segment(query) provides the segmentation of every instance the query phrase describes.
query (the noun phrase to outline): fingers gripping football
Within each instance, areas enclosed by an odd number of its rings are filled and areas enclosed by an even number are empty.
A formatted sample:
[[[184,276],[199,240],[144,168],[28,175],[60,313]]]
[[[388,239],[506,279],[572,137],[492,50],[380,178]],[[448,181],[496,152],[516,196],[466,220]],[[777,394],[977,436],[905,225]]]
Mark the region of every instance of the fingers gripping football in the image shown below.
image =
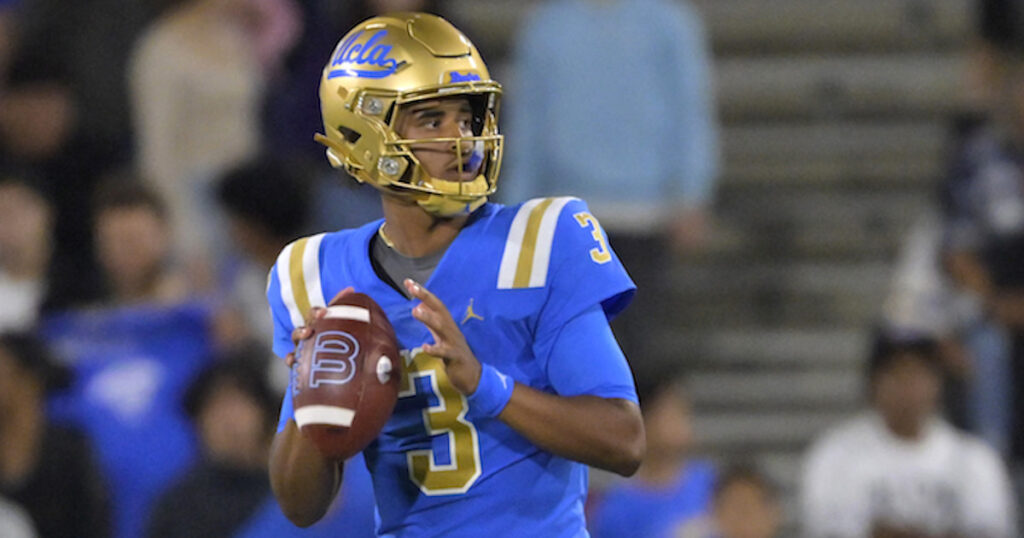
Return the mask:
[[[472,394],[476,389],[481,375],[481,366],[444,303],[426,288],[410,279],[406,279],[404,284],[410,295],[422,302],[412,310],[413,316],[427,327],[435,342],[423,346],[424,351],[444,360],[448,377],[453,386],[463,394]]]
[[[296,328],[292,332],[291,339],[297,351],[299,343],[312,337],[313,331],[310,326],[319,320],[323,319],[327,313],[327,308],[316,306],[311,308],[310,313],[309,320],[307,320],[307,324]],[[296,360],[295,352],[294,350],[285,357],[286,365],[290,368],[295,364]],[[346,287],[337,295],[335,301],[355,292],[353,287]]]

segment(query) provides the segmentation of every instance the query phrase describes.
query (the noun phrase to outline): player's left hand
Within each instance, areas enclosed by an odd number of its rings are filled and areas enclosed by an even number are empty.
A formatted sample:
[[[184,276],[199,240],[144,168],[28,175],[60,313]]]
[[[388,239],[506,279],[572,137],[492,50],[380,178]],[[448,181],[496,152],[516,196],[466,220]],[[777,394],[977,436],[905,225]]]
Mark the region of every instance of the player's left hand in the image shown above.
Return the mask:
[[[423,351],[444,360],[448,377],[452,385],[462,393],[468,395],[475,392],[481,375],[481,365],[469,347],[463,334],[457,325],[444,303],[426,288],[410,279],[405,279],[404,284],[410,295],[422,302],[412,309],[413,316],[427,327],[434,339],[434,343],[423,345]]]

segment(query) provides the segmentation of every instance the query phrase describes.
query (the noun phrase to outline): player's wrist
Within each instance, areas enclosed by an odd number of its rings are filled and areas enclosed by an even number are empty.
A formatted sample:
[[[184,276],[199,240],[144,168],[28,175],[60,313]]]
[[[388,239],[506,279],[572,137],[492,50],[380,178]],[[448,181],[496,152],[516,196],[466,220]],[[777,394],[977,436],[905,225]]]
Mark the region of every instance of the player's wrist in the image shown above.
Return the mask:
[[[493,418],[498,416],[507,405],[514,389],[514,381],[489,364],[481,363],[480,378],[476,386],[476,390],[466,397],[469,404],[468,415],[472,418]]]

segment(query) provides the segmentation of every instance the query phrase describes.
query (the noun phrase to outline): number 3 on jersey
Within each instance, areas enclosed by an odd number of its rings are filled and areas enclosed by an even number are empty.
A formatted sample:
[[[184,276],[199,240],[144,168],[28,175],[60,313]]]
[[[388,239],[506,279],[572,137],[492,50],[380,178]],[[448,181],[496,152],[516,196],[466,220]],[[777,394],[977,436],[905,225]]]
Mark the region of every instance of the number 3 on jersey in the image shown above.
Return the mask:
[[[589,227],[592,228],[592,236],[598,243],[598,247],[589,251],[591,259],[596,263],[603,264],[611,261],[612,257],[606,241],[599,223],[589,212],[580,212],[573,215],[579,225],[585,228]]]
[[[443,359],[427,354],[419,348],[409,351],[401,351],[406,365],[399,394],[400,398],[415,395],[417,390],[416,378],[425,378],[431,395],[437,402],[423,410],[423,421],[429,436],[446,435],[450,463],[440,464],[433,449],[413,450],[406,453],[410,479],[427,495],[440,495],[465,493],[481,474],[480,448],[476,428],[465,416],[468,406],[465,398],[448,380]]]

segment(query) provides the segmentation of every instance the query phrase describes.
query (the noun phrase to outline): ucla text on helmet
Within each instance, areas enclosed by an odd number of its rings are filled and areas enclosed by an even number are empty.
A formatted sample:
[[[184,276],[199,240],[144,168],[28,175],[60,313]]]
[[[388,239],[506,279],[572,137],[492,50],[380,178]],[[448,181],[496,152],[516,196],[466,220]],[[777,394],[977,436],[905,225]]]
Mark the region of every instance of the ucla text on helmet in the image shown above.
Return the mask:
[[[388,35],[388,30],[380,30],[370,36],[366,42],[358,43],[364,32],[359,31],[343,41],[338,47],[331,62],[332,69],[328,73],[327,78],[346,77],[383,78],[392,74],[404,66],[406,62],[389,57],[393,47],[379,42]],[[369,66],[369,69],[360,69],[356,67]]]

